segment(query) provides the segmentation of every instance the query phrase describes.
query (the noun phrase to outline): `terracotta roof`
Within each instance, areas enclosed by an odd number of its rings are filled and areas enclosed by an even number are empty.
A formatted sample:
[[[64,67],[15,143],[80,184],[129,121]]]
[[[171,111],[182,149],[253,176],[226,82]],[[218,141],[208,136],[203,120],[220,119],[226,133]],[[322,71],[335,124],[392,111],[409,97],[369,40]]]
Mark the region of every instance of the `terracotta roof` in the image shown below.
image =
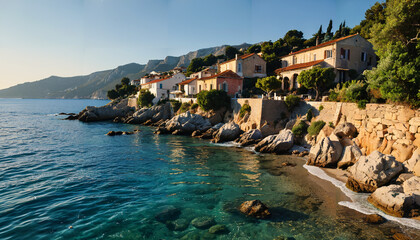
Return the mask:
[[[146,85],[159,82],[162,81],[172,78],[172,76],[166,78],[153,80],[147,83],[141,84],[142,85]]]
[[[220,73],[212,76],[206,77],[204,77],[197,80],[206,80],[220,77],[221,78],[227,78],[240,79],[244,79],[238,75],[234,72],[230,70],[226,70],[226,71]]]
[[[250,57],[254,55],[259,55],[255,53],[249,53],[251,54],[247,54],[243,55],[237,57],[240,59],[245,59]],[[223,62],[219,64],[224,64],[235,60],[237,59],[236,58],[229,60],[228,60],[224,62]]]
[[[316,60],[318,61],[313,61],[305,63],[291,65],[287,67],[276,69],[275,71],[278,75],[278,73],[292,70],[304,68],[310,67],[318,64],[324,61],[325,60]]]
[[[300,53],[308,51],[319,48],[327,46],[335,43],[352,37],[358,35],[357,33],[352,35],[351,35],[340,38],[333,40],[322,43],[312,47],[307,48],[294,52],[291,53],[287,55],[286,56],[294,55]],[[285,56],[281,56],[284,57],[286,57]]]
[[[179,82],[179,85],[183,85],[188,84],[193,81],[197,79],[197,77],[189,79],[188,79],[184,81],[183,80],[180,84]]]

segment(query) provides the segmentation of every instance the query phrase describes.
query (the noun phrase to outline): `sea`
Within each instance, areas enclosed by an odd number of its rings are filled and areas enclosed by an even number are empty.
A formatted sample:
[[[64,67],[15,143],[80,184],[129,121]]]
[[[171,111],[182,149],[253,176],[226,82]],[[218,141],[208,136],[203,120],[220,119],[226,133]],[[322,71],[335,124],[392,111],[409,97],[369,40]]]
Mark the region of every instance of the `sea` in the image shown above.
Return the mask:
[[[208,141],[184,136],[155,135],[152,127],[114,123],[110,121],[87,123],[76,121],[63,120],[66,116],[59,113],[76,113],[88,106],[101,106],[108,102],[103,100],[0,99],[0,240],[39,239],[262,239],[286,239],[290,240],[323,239],[392,239],[393,233],[400,232],[413,236],[420,236],[418,229],[410,227],[393,220],[377,225],[365,223],[361,212],[351,205],[351,197],[316,169],[305,167],[303,158],[286,155],[257,154],[250,148],[238,148],[231,144],[213,144]],[[273,216],[266,219],[257,219],[240,214],[238,207],[245,201],[259,199],[268,206]],[[136,129],[141,131],[133,135],[107,136],[108,131],[132,131]],[[204,219],[218,226],[212,228],[195,226]]]

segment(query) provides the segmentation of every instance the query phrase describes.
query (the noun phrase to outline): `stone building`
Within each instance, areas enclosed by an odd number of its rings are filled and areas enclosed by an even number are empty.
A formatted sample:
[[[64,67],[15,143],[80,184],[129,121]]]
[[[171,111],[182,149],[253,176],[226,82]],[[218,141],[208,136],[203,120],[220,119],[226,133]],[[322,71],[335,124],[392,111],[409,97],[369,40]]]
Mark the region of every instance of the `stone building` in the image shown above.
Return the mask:
[[[259,78],[267,76],[266,71],[266,64],[265,60],[261,58],[258,54],[253,53],[247,54],[240,56],[236,55],[235,59],[232,59],[219,64],[218,67],[218,72],[223,72],[228,70],[232,71],[241,77],[250,78],[258,77]]]

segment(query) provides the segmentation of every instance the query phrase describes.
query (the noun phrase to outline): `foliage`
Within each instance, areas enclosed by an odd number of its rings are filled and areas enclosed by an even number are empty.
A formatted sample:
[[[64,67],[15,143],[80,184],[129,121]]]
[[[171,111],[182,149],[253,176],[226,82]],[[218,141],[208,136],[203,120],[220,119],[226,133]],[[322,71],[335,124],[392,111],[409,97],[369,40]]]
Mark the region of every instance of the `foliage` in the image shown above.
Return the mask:
[[[148,107],[152,105],[152,102],[155,97],[149,90],[145,89],[140,89],[140,91],[138,99],[138,105],[141,107]]]
[[[216,63],[218,58],[212,54],[210,54],[202,58],[196,58],[192,59],[189,65],[188,64],[186,75],[188,75],[188,76],[193,73],[203,70],[205,66],[210,66]]]
[[[366,104],[369,102],[366,100],[359,100],[357,103],[359,109],[365,109],[366,108]]]
[[[320,99],[319,98],[319,93],[324,90],[328,88],[334,81],[335,76],[334,69],[332,68],[328,68],[314,67],[314,68],[307,70],[302,71],[298,76],[297,81],[306,88],[309,89],[314,89],[316,92],[316,100]]]
[[[195,103],[191,105],[190,109],[192,109],[193,110],[198,108],[200,106],[196,103]]]
[[[311,107],[307,112],[306,116],[307,120],[307,121],[311,122],[311,121],[313,117],[313,112]]]
[[[191,106],[192,105],[188,102],[183,102],[185,103],[182,103],[179,109],[179,112],[182,113],[183,113],[189,110]]]
[[[197,96],[197,102],[200,107],[204,110],[206,111],[213,110],[217,110],[223,107],[230,107],[230,98],[226,93],[225,91],[219,90],[212,90],[208,91],[204,90],[206,91],[201,91]]]
[[[261,52],[261,48],[262,49],[260,44],[255,44],[251,46],[247,49],[247,53],[257,53]]]
[[[367,84],[361,81],[358,81],[354,80],[350,82],[345,92],[345,101],[356,102],[360,100],[368,100],[369,96],[368,95],[367,88]]]
[[[227,60],[234,59],[236,55],[236,54],[240,54],[240,51],[234,47],[230,46],[227,46],[225,49],[225,53]]]
[[[307,132],[308,126],[304,121],[300,121],[299,123],[292,128],[292,131],[295,136],[302,136]]]
[[[319,113],[320,112],[324,109],[323,105],[320,105],[318,109]]]
[[[377,67],[370,71],[366,71],[365,73],[370,89],[375,89],[380,91],[382,97],[392,102],[407,103],[414,107],[420,107],[420,76],[419,72],[420,66],[420,43],[419,39],[420,29],[420,1],[400,0],[387,0],[384,10],[385,20],[380,19],[376,19],[371,28],[370,33],[371,40],[378,55],[381,59]],[[383,15],[377,14],[381,17]]]
[[[307,130],[309,135],[311,136],[315,136],[318,135],[321,130],[325,125],[326,123],[324,121],[320,120],[319,121],[315,121],[309,126]]]
[[[329,123],[329,127],[334,128],[335,128],[333,122],[330,121]]]
[[[246,103],[242,105],[240,110],[239,115],[241,118],[245,116],[246,113],[250,113],[251,112],[251,108],[249,104]]]
[[[136,91],[136,87],[132,85],[128,84],[130,83],[130,79],[125,77],[121,79],[121,84],[116,84],[115,89],[109,90],[107,93],[107,97],[112,100],[112,99],[116,99],[120,97],[123,98],[130,95],[135,93]]]
[[[182,104],[180,104],[182,103],[176,100],[170,100],[170,103],[174,112],[177,112],[180,108]]]
[[[260,95],[264,93],[261,89],[257,88],[256,85],[258,78],[244,78],[243,81],[243,86],[242,97],[251,97],[254,95]]]
[[[293,48],[294,47],[298,48],[299,49],[302,47],[305,40],[303,37],[303,32],[296,30],[289,30],[285,35],[283,39],[287,44],[289,46]]]
[[[378,23],[384,24],[385,22],[385,12],[386,2],[382,3],[376,2],[372,7],[365,12],[365,19],[361,21],[359,25],[356,26],[352,29],[351,34],[358,33],[363,37],[366,39],[370,39],[371,37],[371,27]]]
[[[256,87],[262,90],[267,93],[267,96],[270,96],[272,92],[277,90],[281,89],[282,83],[281,81],[274,76],[270,76],[270,77],[261,78],[257,80]]]
[[[294,107],[298,106],[301,100],[300,97],[299,97],[295,95],[288,95],[285,100],[285,103],[289,111],[291,111],[295,108]]]

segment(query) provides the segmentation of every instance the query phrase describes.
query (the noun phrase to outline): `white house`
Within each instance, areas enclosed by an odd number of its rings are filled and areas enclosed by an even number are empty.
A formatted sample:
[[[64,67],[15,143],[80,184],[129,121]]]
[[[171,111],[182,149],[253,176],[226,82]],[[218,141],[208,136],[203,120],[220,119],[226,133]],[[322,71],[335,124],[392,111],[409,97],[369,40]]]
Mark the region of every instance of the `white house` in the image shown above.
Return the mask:
[[[134,79],[136,80],[131,80],[130,83],[130,85],[137,86],[141,85],[140,84],[140,79]]]
[[[153,100],[153,104],[155,104],[161,99],[166,99],[176,97],[170,95],[170,92],[177,90],[178,90],[178,88],[177,84],[178,84],[184,80],[185,80],[185,75],[181,73],[176,74],[166,78],[153,80],[147,83],[142,84],[141,87],[143,89],[148,89],[151,93],[155,95],[155,99]]]
[[[193,78],[191,78],[184,81],[180,83],[179,84],[179,90],[182,91],[184,96],[192,96],[197,94],[197,77]]]

